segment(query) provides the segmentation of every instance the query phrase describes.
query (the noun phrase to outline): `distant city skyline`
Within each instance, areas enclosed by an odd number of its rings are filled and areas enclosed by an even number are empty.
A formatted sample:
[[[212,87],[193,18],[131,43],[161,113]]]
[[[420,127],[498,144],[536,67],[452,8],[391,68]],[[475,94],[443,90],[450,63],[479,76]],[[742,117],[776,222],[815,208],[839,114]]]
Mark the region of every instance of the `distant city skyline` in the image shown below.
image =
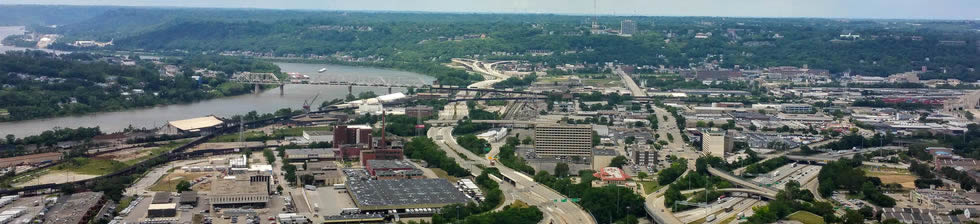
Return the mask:
[[[695,16],[792,18],[797,17],[834,18],[907,19],[935,19],[976,20],[980,19],[980,1],[974,0],[835,0],[691,0],[678,1],[658,0],[598,0],[598,7],[594,9],[592,0],[501,0],[495,1],[439,0],[281,0],[274,1],[266,0],[5,0],[1,4],[79,5],[141,6],[160,7],[248,8],[275,9],[324,10],[442,12],[455,13],[538,13],[584,15],[591,15],[594,11],[602,15],[631,16]]]

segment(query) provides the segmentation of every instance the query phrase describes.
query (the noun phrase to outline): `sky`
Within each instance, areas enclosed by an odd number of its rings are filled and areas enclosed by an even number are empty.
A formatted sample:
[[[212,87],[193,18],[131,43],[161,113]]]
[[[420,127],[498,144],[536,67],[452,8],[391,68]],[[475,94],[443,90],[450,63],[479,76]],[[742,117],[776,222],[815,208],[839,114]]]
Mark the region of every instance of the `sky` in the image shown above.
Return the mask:
[[[0,4],[98,5],[226,8],[302,9],[307,10],[406,11],[482,13],[521,13],[592,14],[595,10],[599,15],[683,16],[763,17],[864,18],[911,19],[937,19],[980,20],[980,0],[594,0],[531,0],[1,0]]]

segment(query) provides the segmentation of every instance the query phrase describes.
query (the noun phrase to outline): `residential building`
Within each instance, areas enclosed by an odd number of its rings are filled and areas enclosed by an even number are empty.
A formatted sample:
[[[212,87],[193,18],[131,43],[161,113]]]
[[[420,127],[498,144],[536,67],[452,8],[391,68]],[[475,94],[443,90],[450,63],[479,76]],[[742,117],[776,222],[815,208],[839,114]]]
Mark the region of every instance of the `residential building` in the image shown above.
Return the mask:
[[[637,27],[635,22],[631,20],[623,20],[621,23],[621,27],[620,34],[624,36],[630,36],[634,35],[637,31]]]
[[[584,157],[591,158],[593,150],[592,139],[592,127],[589,125],[572,125],[550,124],[543,124],[535,127],[534,150],[537,155],[541,157]]]

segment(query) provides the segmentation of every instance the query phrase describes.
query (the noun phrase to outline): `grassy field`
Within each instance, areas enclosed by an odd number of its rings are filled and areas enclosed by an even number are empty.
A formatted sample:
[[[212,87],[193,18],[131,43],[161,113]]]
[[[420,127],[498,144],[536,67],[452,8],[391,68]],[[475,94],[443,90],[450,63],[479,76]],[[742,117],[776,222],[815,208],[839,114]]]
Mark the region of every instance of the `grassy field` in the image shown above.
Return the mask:
[[[239,134],[237,133],[233,133],[231,134],[227,134],[219,136],[213,138],[208,142],[237,142],[239,138]],[[245,132],[245,139],[249,139],[262,138],[266,136],[264,132],[256,131],[247,131],[249,132]]]
[[[78,158],[74,158],[54,167],[55,170],[62,170],[80,174],[95,175],[105,175],[125,168],[129,166],[128,164],[108,159],[97,159],[80,157]]]
[[[274,136],[278,137],[295,136],[302,136],[304,130],[305,131],[331,131],[333,127],[327,126],[323,126],[321,127],[300,127],[280,129],[274,131]]]
[[[455,177],[450,175],[445,171],[439,168],[428,168],[431,169],[439,178],[443,178],[448,180],[453,183],[456,183],[458,180],[459,179]]]
[[[149,153],[140,157],[137,159],[129,160],[124,162],[127,166],[131,166],[148,159],[153,157],[170,151],[185,144],[189,143],[192,139],[183,139],[185,140],[171,141],[170,143],[151,149]]]
[[[819,216],[810,212],[804,211],[799,211],[792,214],[787,217],[789,220],[793,220],[801,222],[805,224],[823,224],[825,223],[822,217]]]
[[[621,80],[622,79],[616,78],[606,78],[604,79],[584,79],[582,80],[582,84],[587,86],[602,87],[620,87],[624,85]]]
[[[190,181],[206,175],[208,173],[200,172],[194,173],[171,173],[162,177],[155,182],[149,189],[151,191],[157,191],[176,192],[176,185],[183,180]]]
[[[881,179],[882,183],[888,184],[889,183],[896,183],[901,184],[905,188],[915,188],[914,182],[917,178],[915,175],[911,174],[909,170],[890,168],[876,168],[865,166],[861,168],[868,174],[866,175],[877,177]]]
[[[660,189],[662,187],[655,181],[638,181],[643,187],[644,193],[646,194],[650,194]]]

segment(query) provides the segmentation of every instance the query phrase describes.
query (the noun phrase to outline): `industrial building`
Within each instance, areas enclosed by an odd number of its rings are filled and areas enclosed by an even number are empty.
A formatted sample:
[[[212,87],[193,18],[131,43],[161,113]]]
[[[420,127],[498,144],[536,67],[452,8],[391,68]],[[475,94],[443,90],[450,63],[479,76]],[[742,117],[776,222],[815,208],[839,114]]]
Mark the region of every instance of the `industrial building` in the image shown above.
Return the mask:
[[[100,214],[103,212],[107,200],[102,192],[85,192],[74,194],[60,198],[59,202],[52,207],[46,214],[44,220],[43,224],[83,224],[88,223],[93,220],[97,220],[102,218]]]
[[[464,204],[469,202],[470,200],[450,182],[444,179],[396,179],[392,180],[351,180],[347,183],[348,191],[358,208],[364,211],[397,209],[420,208],[440,208],[447,205],[454,204]]]
[[[368,148],[370,148],[372,137],[372,133],[373,129],[367,125],[339,125],[334,128],[333,135],[333,145],[336,147],[352,144],[361,144],[368,145]]]
[[[535,126],[534,149],[535,153],[541,157],[571,157],[576,156],[591,159],[593,150],[592,139],[592,127],[589,125],[571,125],[549,124]]]
[[[377,177],[379,179],[401,179],[424,178],[422,171],[407,161],[403,160],[368,160],[366,166],[367,171],[373,176]]]
[[[176,213],[177,203],[168,203],[166,204],[150,204],[147,211],[147,218],[153,218],[172,217],[176,217]]]
[[[333,133],[329,131],[303,131],[303,140],[310,143],[315,142],[326,142],[333,143],[334,138],[333,137]]]
[[[291,149],[285,150],[285,160],[291,162],[318,161],[332,161],[336,160],[336,153],[334,150],[325,148],[319,148],[317,149]]]
[[[189,119],[173,121],[168,122],[166,125],[159,130],[159,134],[176,135],[195,133],[206,134],[211,133],[224,125],[225,122],[213,115],[209,116]]]
[[[713,128],[710,130],[704,131],[702,138],[703,139],[702,146],[702,151],[714,156],[724,158],[726,152],[731,152],[734,146],[732,137],[728,135],[726,130],[716,129],[718,128]]]
[[[198,196],[197,192],[193,191],[185,191],[180,193],[180,197],[179,201],[180,205],[184,205],[197,206],[198,202]]]
[[[270,184],[271,177],[263,175],[243,175],[241,176],[227,176],[220,178],[216,178],[211,185],[210,203],[213,207],[224,208],[233,208],[247,206],[254,208],[261,208],[266,206],[270,200],[269,196],[272,192]]]
[[[336,163],[328,161],[321,162],[311,162],[306,164],[306,169],[296,171],[297,176],[309,175],[314,177],[313,185],[327,185],[340,184],[344,183],[344,177],[340,172]]]

